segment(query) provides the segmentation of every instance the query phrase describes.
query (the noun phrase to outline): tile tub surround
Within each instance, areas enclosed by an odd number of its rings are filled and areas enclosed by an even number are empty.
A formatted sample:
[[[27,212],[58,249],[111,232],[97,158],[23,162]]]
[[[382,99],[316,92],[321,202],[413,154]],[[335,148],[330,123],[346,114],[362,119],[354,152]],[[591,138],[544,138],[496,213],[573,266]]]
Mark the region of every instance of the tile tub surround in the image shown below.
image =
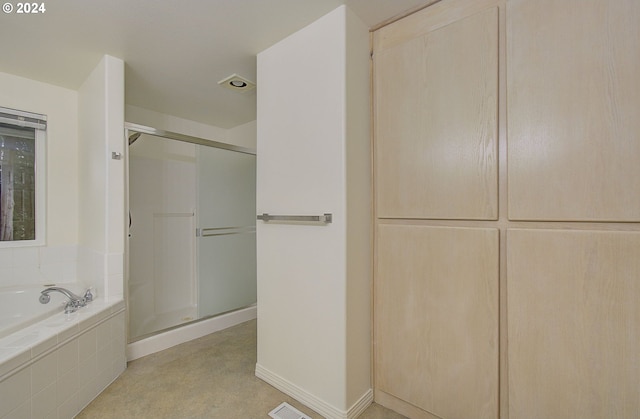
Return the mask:
[[[79,249],[77,245],[62,246],[23,247],[9,248],[0,248],[0,287],[6,287],[32,285],[51,283],[62,284],[76,282],[78,255]]]
[[[107,300],[98,298],[87,306],[69,315],[59,313],[0,339],[0,419],[34,418],[72,418],[116,378],[123,372],[126,366],[125,351],[125,305],[122,298]]]

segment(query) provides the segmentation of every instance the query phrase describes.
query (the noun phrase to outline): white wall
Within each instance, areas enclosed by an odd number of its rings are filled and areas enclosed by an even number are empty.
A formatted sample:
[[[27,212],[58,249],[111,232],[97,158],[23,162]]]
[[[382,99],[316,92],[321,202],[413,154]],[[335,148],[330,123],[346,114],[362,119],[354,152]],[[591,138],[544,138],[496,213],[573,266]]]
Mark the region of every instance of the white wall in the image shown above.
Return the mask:
[[[346,135],[345,140],[346,188],[344,192],[347,205],[347,344],[347,401],[354,401],[373,385],[370,379],[371,359],[370,348],[372,339],[370,330],[371,308],[371,232],[372,202],[370,132],[370,81],[369,77],[370,59],[369,31],[365,24],[347,7],[346,95]]]
[[[47,154],[46,195],[46,246],[9,249],[0,249],[0,286],[69,282],[76,281],[76,267],[78,232],[78,136],[77,132],[78,116],[77,92],[56,86],[0,72],[0,106],[47,115],[48,123],[46,143]]]
[[[79,193],[82,198],[79,207],[79,273],[82,278],[91,278],[99,293],[109,296],[121,296],[123,292],[123,267],[125,220],[124,197],[124,160],[115,160],[110,157],[112,152],[124,153],[124,64],[122,60],[105,55],[80,88],[78,94],[79,116],[78,132],[79,140]]]
[[[47,245],[76,245],[78,237],[78,227],[76,221],[78,214],[77,158],[78,148],[77,121],[78,115],[77,92],[72,90],[0,72],[0,106],[47,115],[48,120],[47,135],[47,232]]]
[[[222,141],[226,134],[226,130],[221,128],[173,116],[130,105],[126,105],[125,109],[127,122],[135,123],[167,131],[218,141]]]
[[[84,82],[79,91],[79,121],[78,130],[80,139],[79,146],[79,184],[80,192],[83,198],[79,208],[79,222],[80,226],[79,242],[88,248],[100,253],[106,252],[106,222],[107,214],[105,180],[107,176],[107,150],[105,138],[106,124],[105,106],[106,94],[104,87],[106,76],[106,68],[102,62]]]
[[[161,113],[130,105],[126,105],[125,110],[125,117],[126,121],[154,128],[177,133],[235,145],[250,148],[256,148],[256,121],[252,121],[248,123],[229,129],[225,129]]]
[[[288,214],[312,214],[333,213],[334,222],[325,226],[257,223],[258,273],[258,359],[256,374],[327,417],[355,417],[361,407],[371,402],[370,366],[369,273],[370,235],[369,106],[368,28],[343,6],[258,55],[257,186],[257,213]]]
[[[47,115],[47,229],[46,246],[17,249],[0,249],[0,286],[52,283],[83,282],[111,295],[122,295],[124,238],[124,161],[111,160],[111,151],[124,152],[124,64],[120,59],[105,56],[80,88],[78,92],[0,72],[0,106],[18,109]]]
[[[249,148],[256,149],[257,124],[255,120],[250,122],[237,126],[228,130],[227,133],[226,142],[236,145]]]

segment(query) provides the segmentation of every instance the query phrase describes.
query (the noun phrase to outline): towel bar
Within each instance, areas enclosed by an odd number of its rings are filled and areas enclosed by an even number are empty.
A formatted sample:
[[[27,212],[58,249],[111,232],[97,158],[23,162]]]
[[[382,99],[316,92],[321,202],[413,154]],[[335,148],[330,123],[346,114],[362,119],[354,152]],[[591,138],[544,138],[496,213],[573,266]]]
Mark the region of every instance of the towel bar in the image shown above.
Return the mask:
[[[271,215],[266,213],[262,213],[264,214],[257,215],[257,219],[265,222],[272,221],[285,221],[308,222],[313,222],[332,223],[332,213],[326,213],[322,215],[310,215],[312,216],[304,215]]]

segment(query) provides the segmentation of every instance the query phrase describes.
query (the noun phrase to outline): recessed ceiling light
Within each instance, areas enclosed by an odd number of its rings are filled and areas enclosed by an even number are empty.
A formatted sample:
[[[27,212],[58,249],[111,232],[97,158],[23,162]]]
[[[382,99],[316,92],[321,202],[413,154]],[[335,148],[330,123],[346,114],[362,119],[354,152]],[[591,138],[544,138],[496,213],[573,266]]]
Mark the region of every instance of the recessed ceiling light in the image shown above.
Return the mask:
[[[229,89],[237,91],[245,91],[253,89],[256,85],[252,82],[245,78],[236,74],[234,74],[224,79],[219,81],[218,84]]]

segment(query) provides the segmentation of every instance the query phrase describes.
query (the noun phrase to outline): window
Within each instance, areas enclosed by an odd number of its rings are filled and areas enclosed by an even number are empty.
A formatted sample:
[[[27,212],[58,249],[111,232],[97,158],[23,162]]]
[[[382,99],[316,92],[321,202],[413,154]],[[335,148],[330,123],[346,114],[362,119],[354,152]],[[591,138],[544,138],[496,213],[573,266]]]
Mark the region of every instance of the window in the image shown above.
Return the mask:
[[[6,247],[44,244],[44,229],[45,212],[44,208],[45,186],[45,146],[46,116],[0,107],[0,247]]]

